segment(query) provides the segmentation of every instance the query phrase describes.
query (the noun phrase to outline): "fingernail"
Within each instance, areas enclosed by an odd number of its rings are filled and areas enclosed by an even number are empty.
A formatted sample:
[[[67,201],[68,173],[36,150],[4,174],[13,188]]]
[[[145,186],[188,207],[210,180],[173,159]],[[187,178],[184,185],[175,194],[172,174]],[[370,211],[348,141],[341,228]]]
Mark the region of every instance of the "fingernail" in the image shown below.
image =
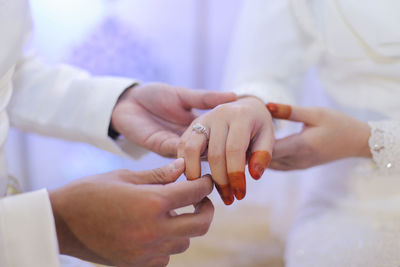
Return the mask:
[[[273,103],[268,103],[266,106],[266,107],[270,112],[272,116],[276,118],[287,119],[290,117],[292,110],[291,106],[289,105]]]
[[[231,205],[234,201],[234,199],[231,188],[229,184],[225,185],[221,185],[215,184],[216,188],[218,192],[221,197],[221,198],[225,204],[226,205]]]
[[[267,104],[266,105],[267,109],[271,112],[270,113],[274,114],[275,113],[278,111],[278,108],[276,104],[274,103],[269,103]]]
[[[244,172],[236,172],[232,173],[228,173],[228,176],[233,193],[238,201],[244,198],[246,194],[246,185],[245,176]]]
[[[271,154],[267,151],[256,151],[252,153],[252,154],[249,161],[249,171],[252,177],[257,180],[260,179],[263,174],[265,170],[268,166],[271,160]]]
[[[259,166],[258,164],[253,167],[253,172],[252,176],[253,178],[258,180],[263,174],[264,173],[264,169],[260,164]]]
[[[174,172],[179,170],[183,170],[185,166],[184,161],[184,159],[183,158],[179,158],[177,159],[171,164],[171,168]]]

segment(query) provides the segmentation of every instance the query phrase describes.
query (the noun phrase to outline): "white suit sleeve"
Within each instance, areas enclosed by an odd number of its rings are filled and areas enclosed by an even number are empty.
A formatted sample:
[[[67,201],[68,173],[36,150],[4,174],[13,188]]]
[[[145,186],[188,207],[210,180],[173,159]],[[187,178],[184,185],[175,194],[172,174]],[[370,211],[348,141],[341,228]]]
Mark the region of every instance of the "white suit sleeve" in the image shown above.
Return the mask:
[[[289,0],[249,0],[244,3],[236,32],[234,36],[229,58],[227,62],[227,69],[223,89],[236,92],[239,96],[248,95],[256,96],[266,103],[273,102],[292,104],[296,97],[295,92],[300,86],[301,79],[308,64],[305,60],[306,35],[300,30]]]
[[[0,199],[0,266],[5,267],[23,267],[27,266],[34,267],[55,267],[59,266],[58,251],[58,246],[53,216],[50,201],[46,189],[34,192],[17,195]]]
[[[374,161],[379,171],[386,174],[399,173],[400,171],[400,121],[390,120],[383,121],[373,121],[368,123],[371,129],[371,134],[369,140],[369,144],[371,153]]]
[[[94,77],[82,70],[66,65],[60,65],[52,67],[45,64],[35,57],[26,57],[18,63],[13,80],[14,92],[8,110],[12,125],[24,130],[75,141],[88,143],[113,153],[124,155],[119,146],[107,134],[113,108],[122,92],[136,82],[134,80],[114,77]],[[145,150],[135,145],[126,143],[131,156],[138,157],[143,154]]]

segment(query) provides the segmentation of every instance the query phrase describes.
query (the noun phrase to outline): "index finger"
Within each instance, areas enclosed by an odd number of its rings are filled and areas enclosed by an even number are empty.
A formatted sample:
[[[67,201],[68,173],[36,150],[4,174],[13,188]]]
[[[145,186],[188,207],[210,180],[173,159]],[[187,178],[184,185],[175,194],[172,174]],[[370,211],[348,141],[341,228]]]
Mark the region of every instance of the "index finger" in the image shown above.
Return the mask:
[[[169,184],[165,185],[163,191],[165,195],[168,200],[167,209],[170,210],[197,204],[208,195],[212,192],[213,188],[213,183],[210,175],[206,175],[196,180],[192,180],[184,181],[177,183]]]
[[[293,106],[289,105],[269,102],[266,106],[269,111],[274,118],[288,120],[296,122],[302,122],[306,124],[313,125],[318,121],[319,115],[316,108],[310,107]]]

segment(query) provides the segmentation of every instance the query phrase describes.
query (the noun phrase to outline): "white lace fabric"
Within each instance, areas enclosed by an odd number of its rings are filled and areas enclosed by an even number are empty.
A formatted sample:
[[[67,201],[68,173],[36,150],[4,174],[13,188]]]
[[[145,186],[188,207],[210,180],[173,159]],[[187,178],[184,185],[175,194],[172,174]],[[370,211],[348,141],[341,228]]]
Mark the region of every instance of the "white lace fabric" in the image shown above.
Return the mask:
[[[383,121],[378,121],[368,122],[371,129],[371,135],[369,139],[369,145],[371,153],[379,171],[386,174],[400,173],[400,121],[387,120]]]

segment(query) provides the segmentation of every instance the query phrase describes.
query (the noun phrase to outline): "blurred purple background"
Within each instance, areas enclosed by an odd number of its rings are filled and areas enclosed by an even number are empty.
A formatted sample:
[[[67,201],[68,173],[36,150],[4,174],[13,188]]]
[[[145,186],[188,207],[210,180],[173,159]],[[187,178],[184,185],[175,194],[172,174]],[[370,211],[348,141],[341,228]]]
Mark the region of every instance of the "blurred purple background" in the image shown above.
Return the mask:
[[[65,62],[87,69],[94,74],[106,74],[133,77],[143,81],[159,81],[194,88],[219,89],[224,70],[224,65],[235,20],[242,1],[221,0],[217,1],[205,0],[117,0],[113,1],[99,0],[31,0],[34,23],[34,31],[31,47],[50,63]],[[23,180],[24,189],[55,188],[79,177],[121,168],[136,170],[148,169],[160,166],[170,161],[153,154],[149,154],[139,161],[135,161],[118,157],[88,145],[63,141],[31,134],[24,134],[12,129],[7,145],[10,172]]]

